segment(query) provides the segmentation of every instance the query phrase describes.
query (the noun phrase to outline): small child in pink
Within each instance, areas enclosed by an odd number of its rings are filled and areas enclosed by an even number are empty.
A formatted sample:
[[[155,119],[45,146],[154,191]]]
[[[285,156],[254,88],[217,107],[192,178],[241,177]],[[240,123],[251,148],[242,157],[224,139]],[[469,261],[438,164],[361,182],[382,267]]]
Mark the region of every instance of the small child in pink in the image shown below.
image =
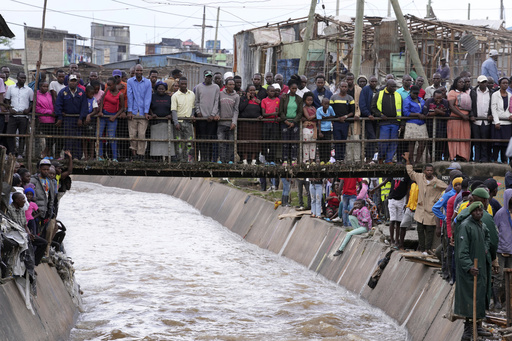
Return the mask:
[[[25,194],[29,203],[29,208],[25,212],[28,228],[33,235],[37,235],[37,226],[35,218],[39,216],[38,209],[38,205],[34,202],[35,198],[35,192],[33,188],[27,187],[24,191]]]

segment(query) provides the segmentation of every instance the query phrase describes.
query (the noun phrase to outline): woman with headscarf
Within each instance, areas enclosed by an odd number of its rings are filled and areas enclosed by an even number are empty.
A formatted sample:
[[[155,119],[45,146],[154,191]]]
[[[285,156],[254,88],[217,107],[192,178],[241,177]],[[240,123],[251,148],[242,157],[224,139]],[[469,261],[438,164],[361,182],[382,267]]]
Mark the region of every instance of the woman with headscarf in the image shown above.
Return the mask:
[[[158,81],[155,85],[155,91],[152,95],[151,105],[149,110],[151,130],[151,139],[169,139],[169,132],[168,125],[171,118],[171,96],[166,93],[168,87],[166,82]],[[164,157],[169,156],[169,142],[151,142],[150,149],[150,155],[153,157]],[[174,156],[174,144],[170,144],[171,152],[170,156]]]
[[[512,136],[512,114],[511,95],[507,90],[509,86],[509,80],[505,77],[501,77],[498,82],[499,86],[499,90],[493,93],[491,97],[491,111],[493,119],[493,126],[491,130],[491,139],[501,139],[505,142],[497,142],[493,143],[493,150],[492,154],[494,162],[498,162],[500,153],[501,161],[503,163],[508,163],[508,158],[505,154],[509,141]]]
[[[469,118],[469,112],[471,111],[472,103],[468,89],[465,85],[465,77],[457,77],[454,81],[450,91],[447,96],[451,112],[450,117],[459,118],[455,119],[449,120],[447,124],[447,135],[448,139],[467,139],[467,141],[457,142],[448,142],[448,145],[450,160],[467,161],[470,159],[470,144],[471,132]]]

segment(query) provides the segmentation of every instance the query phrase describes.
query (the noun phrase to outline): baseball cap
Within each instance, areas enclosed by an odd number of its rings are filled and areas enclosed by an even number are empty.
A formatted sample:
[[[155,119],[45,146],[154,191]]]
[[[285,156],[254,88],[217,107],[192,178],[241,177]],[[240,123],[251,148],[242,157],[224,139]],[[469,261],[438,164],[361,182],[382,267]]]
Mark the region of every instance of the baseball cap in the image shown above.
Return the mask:
[[[479,83],[483,82],[487,82],[488,80],[488,78],[486,76],[482,75],[481,75],[477,78],[477,82]]]
[[[274,83],[273,85],[272,83],[272,87],[277,90],[281,90],[281,88],[279,84],[278,83]]]
[[[73,80],[77,80],[78,79],[76,75],[73,74],[69,76],[69,81]]]
[[[42,159],[39,163],[40,167],[42,165],[51,165],[51,161],[48,159]]]
[[[207,77],[211,77],[213,76],[213,72],[210,70],[205,70],[204,72],[204,76]]]
[[[446,60],[446,56],[445,58],[444,56],[440,58],[441,62],[443,60]]]
[[[116,70],[113,70],[112,75],[113,77],[117,76],[122,77],[122,71],[118,69],[114,69]]]
[[[450,170],[456,169],[461,170],[461,168],[460,164],[456,162],[452,162],[447,169]]]
[[[497,56],[499,55],[498,51],[493,49],[493,51],[492,49],[489,53],[489,56]]]

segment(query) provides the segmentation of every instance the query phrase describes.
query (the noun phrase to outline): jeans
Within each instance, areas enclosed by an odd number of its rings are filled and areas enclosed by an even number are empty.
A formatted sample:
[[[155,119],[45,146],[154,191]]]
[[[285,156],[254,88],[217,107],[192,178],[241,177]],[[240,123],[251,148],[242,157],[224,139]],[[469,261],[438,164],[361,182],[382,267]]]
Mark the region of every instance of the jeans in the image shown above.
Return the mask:
[[[309,189],[310,194],[311,198],[311,214],[317,216],[321,215],[322,211],[322,184],[315,184],[311,183]]]
[[[16,134],[17,129],[19,132],[19,134],[26,134],[29,124],[29,119],[26,117],[18,117],[10,116],[7,125],[7,129],[6,134]],[[14,154],[15,150],[15,137],[7,137],[7,154]],[[25,141],[25,137],[20,137],[19,142],[18,155],[24,155]]]
[[[333,133],[334,141],[347,140],[350,123],[346,122],[339,122],[333,121]],[[335,143],[335,159],[340,161],[345,159],[346,143],[341,144],[339,143]]]
[[[284,122],[281,126],[281,139],[285,141],[296,141],[298,142],[300,137],[299,126],[295,125],[291,128],[287,126]],[[285,143],[282,148],[282,155],[283,161],[286,161],[290,159],[290,155],[292,160],[297,160],[297,155],[298,143]]]
[[[417,222],[417,229],[419,246],[418,247],[418,251],[422,252],[425,251],[430,250],[432,249],[432,245],[434,238],[435,226],[433,225],[425,225],[419,222]]]
[[[349,218],[348,213],[351,210],[356,199],[356,195],[347,195],[343,194],[341,203],[340,204],[338,213],[338,217],[342,217],[343,219],[343,225],[347,227],[350,226]],[[346,209],[348,212],[345,212]]]
[[[489,157],[491,156],[490,151],[490,144],[485,142],[474,142],[473,144],[475,153],[474,156],[474,162],[489,162]],[[477,139],[489,139],[491,135],[491,124],[485,125],[482,123],[480,126],[474,123],[471,124],[471,134],[472,138]]]
[[[219,143],[219,153],[220,161],[225,163],[230,161],[234,161],[234,145],[230,143]],[[220,140],[234,140],[234,130],[230,130],[230,126],[222,125],[218,125],[217,130],[217,138]]]
[[[365,124],[365,139],[368,140],[374,140],[376,139],[376,135],[377,127],[376,122],[366,121]],[[372,160],[374,156],[376,149],[376,143],[374,142],[367,142],[365,146],[365,154],[366,160],[367,162]]]
[[[78,117],[63,117],[64,136],[73,136],[71,137],[81,136],[82,129],[77,125],[78,121]],[[81,140],[77,139],[65,139],[65,149],[70,151],[74,158],[82,159]]]
[[[290,192],[290,180],[289,180],[285,178],[281,178],[281,180],[283,184],[283,190],[282,195],[285,196],[289,196]]]
[[[397,142],[381,142],[380,145],[379,155],[379,159],[385,158],[385,163],[391,162],[396,151],[397,147]],[[398,134],[399,126],[394,124],[389,124],[380,126],[380,139],[398,139]]]
[[[339,249],[341,251],[343,251],[349,242],[352,236],[362,234],[368,232],[367,228],[365,227],[361,227],[356,217],[351,215],[352,216],[349,216],[350,223],[354,229],[351,231],[347,233]]]
[[[104,110],[103,112],[105,116],[100,118],[99,138],[101,138],[106,126],[106,133],[108,137],[116,138],[117,123],[117,119],[113,122],[109,119],[114,115],[111,113],[109,113]],[[112,159],[118,159],[117,145],[117,141],[113,140],[114,141],[108,141],[112,151]],[[103,143],[100,139],[99,148],[99,156],[103,158]]]
[[[311,206],[310,184],[310,182],[302,179],[297,179],[298,194],[299,206],[300,207],[304,207],[303,194],[303,192],[304,188],[307,196],[307,207],[310,208]]]

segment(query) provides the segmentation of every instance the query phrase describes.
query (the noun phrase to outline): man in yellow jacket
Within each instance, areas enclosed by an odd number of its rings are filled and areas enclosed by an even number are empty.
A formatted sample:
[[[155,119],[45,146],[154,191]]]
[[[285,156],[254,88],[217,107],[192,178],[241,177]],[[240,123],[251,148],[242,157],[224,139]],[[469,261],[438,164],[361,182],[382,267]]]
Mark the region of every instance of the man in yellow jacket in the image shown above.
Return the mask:
[[[397,118],[401,117],[402,107],[402,96],[396,92],[397,86],[396,82],[392,79],[387,81],[386,88],[379,92],[373,97],[371,105],[371,112],[373,116],[382,119],[379,121],[380,131],[380,135],[379,139],[383,140],[392,139],[398,139],[399,133],[400,122]],[[383,158],[385,163],[391,164],[397,148],[397,142],[381,142],[379,148],[379,160],[381,162]]]

